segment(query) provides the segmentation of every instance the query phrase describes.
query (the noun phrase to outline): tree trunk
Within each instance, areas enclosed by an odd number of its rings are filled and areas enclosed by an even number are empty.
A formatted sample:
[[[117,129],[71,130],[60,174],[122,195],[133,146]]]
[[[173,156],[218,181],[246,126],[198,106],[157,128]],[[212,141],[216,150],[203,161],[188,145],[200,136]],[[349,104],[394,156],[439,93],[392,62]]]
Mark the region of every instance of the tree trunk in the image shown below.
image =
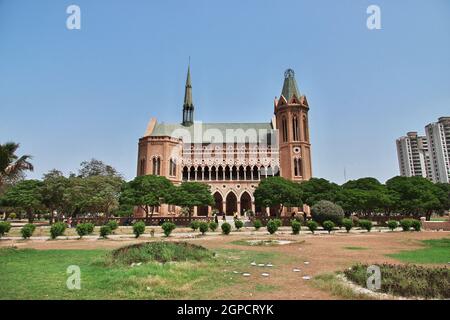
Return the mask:
[[[33,210],[27,210],[27,214],[29,222],[29,223],[33,223],[34,219],[34,215],[32,211]]]
[[[283,210],[284,208],[284,206],[282,205],[280,205],[280,208],[278,213],[278,217],[276,218],[280,218]]]

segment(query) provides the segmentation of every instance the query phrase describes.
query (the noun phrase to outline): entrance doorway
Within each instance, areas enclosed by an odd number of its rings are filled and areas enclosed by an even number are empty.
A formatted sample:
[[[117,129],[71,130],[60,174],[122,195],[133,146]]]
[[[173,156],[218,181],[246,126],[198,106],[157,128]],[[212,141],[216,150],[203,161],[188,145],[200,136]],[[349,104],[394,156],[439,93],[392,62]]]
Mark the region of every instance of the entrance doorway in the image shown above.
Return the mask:
[[[223,200],[222,195],[218,192],[217,192],[213,195],[215,203],[214,208],[214,209],[218,210],[219,213],[223,213]]]
[[[250,194],[248,192],[244,192],[241,196],[240,202],[241,206],[241,215],[243,215],[245,211],[250,210],[251,210],[252,206],[252,203]]]
[[[235,212],[237,212],[237,199],[236,195],[232,192],[231,192],[227,195],[226,200],[226,214],[229,215],[234,215]]]

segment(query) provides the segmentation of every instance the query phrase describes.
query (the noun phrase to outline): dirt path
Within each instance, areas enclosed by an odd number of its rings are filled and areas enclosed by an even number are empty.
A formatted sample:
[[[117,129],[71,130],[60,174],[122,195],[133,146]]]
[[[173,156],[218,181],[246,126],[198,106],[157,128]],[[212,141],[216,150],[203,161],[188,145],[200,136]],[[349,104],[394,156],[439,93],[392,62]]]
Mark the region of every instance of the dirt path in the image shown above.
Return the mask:
[[[400,263],[395,260],[385,256],[386,254],[423,247],[420,240],[450,237],[450,232],[395,232],[352,234],[317,235],[305,234],[299,236],[287,235],[280,235],[274,238],[293,240],[298,242],[292,244],[272,246],[246,246],[230,243],[242,239],[247,240],[255,238],[270,238],[266,236],[253,236],[234,233],[228,236],[215,235],[183,240],[193,242],[209,248],[225,248],[243,250],[250,250],[273,251],[289,256],[292,262],[278,265],[276,261],[272,261],[274,267],[270,271],[270,277],[262,278],[260,270],[252,272],[250,279],[269,288],[273,286],[274,290],[265,290],[249,293],[245,286],[241,287],[228,288],[226,292],[219,289],[211,298],[227,297],[235,299],[333,299],[334,297],[327,293],[311,286],[308,280],[303,280],[302,276],[306,275],[313,276],[327,272],[342,270],[357,262],[374,264],[386,262],[393,263]],[[140,240],[132,239],[102,240],[93,239],[75,240],[58,240],[54,241],[38,240],[0,240],[0,247],[15,246],[19,248],[52,249],[111,249],[137,242],[149,241],[149,238]],[[364,250],[352,250],[347,247],[367,248]],[[302,272],[293,272],[293,268],[300,268]],[[178,241],[181,239],[173,237],[170,241]],[[303,264],[306,260],[310,264]]]

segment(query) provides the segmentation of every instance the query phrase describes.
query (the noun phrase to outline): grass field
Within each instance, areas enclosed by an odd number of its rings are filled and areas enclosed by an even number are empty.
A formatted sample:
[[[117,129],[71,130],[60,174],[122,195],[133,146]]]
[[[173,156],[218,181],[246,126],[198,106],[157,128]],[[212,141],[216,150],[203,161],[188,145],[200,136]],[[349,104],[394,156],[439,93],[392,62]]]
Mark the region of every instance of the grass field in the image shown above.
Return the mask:
[[[422,241],[426,247],[421,249],[414,250],[408,251],[402,251],[398,253],[390,254],[388,256],[399,260],[403,262],[411,263],[428,264],[447,264],[450,260],[450,238],[445,238],[443,239],[426,240]]]
[[[234,285],[242,285],[247,290],[262,291],[273,290],[273,287],[254,283],[233,271],[247,272],[251,261],[282,261],[286,259],[275,253],[232,250],[216,250],[217,257],[209,261],[194,261],[170,263],[164,263],[152,262],[133,267],[127,266],[109,266],[104,264],[108,254],[108,250],[66,250],[0,249],[0,299],[202,299],[213,298],[212,293],[221,288],[225,288]],[[78,265],[81,270],[81,290],[67,290],[66,283],[68,276],[65,271],[69,265]]]

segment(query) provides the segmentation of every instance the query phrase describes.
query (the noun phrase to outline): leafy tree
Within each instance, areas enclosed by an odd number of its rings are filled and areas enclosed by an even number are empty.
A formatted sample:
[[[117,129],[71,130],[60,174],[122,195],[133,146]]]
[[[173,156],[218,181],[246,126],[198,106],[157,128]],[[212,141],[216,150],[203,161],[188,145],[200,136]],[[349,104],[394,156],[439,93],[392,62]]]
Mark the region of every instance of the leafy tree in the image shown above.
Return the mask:
[[[193,208],[196,206],[198,207],[202,206],[211,205],[211,207],[214,203],[214,199],[211,194],[210,187],[209,185],[203,183],[193,182],[183,182],[180,186],[176,187],[174,191],[169,199],[170,203],[183,207],[187,208],[189,218],[191,218]]]
[[[110,216],[111,212],[119,208],[119,200],[121,188],[123,184],[123,180],[119,177],[115,176],[91,176],[84,179],[84,186],[85,200],[83,204],[83,210],[86,210],[90,212],[104,213],[108,219]]]
[[[42,201],[45,206],[50,212],[50,216],[49,221],[52,225],[54,221],[54,215],[55,211],[59,212],[63,211],[64,195],[66,191],[69,186],[69,179],[63,176],[62,172],[54,169],[45,174],[43,178],[43,184],[41,189],[42,197]]]
[[[33,171],[33,166],[30,162],[31,156],[29,155],[18,156],[15,154],[20,145],[17,143],[9,142],[4,144],[0,144],[0,194],[5,184],[12,183],[22,179],[24,171]]]
[[[302,193],[300,184],[290,181],[281,177],[270,177],[260,182],[254,193],[256,206],[267,207],[275,207],[279,206],[278,216],[281,216],[284,207],[300,207],[303,205],[302,198]]]
[[[301,183],[300,186],[302,193],[302,198],[303,202],[310,206],[312,206],[321,200],[327,200],[331,202],[336,202],[340,188],[340,186],[325,179],[319,178],[312,178],[309,180]]]
[[[323,225],[324,221],[333,221],[336,225],[340,225],[342,220],[344,216],[344,212],[342,208],[338,205],[326,200],[322,200],[317,203],[311,208],[311,215],[313,220]]]
[[[424,215],[429,221],[433,212],[441,210],[446,198],[445,192],[441,188],[430,181],[422,177],[406,177],[398,176],[391,179],[386,182],[388,189],[393,190],[398,196],[398,200],[397,209],[405,214],[410,214],[417,217]]]
[[[3,201],[7,203],[11,206],[15,208],[24,210],[27,214],[29,222],[33,223],[35,211],[39,210],[43,207],[41,190],[42,186],[42,182],[37,180],[24,180],[19,182],[15,185],[9,188],[5,193],[3,197]]]
[[[145,212],[146,217],[153,217],[154,209],[164,203],[167,203],[170,197],[172,197],[175,191],[175,187],[173,185],[167,178],[153,175],[148,175],[144,176],[139,176],[127,183],[123,185],[120,197],[120,204],[122,205],[137,206]]]
[[[79,177],[85,178],[95,176],[100,176],[117,177],[121,178],[121,176],[114,167],[106,164],[99,160],[95,159],[92,159],[88,161],[84,161],[80,164],[80,168],[78,173]]]

